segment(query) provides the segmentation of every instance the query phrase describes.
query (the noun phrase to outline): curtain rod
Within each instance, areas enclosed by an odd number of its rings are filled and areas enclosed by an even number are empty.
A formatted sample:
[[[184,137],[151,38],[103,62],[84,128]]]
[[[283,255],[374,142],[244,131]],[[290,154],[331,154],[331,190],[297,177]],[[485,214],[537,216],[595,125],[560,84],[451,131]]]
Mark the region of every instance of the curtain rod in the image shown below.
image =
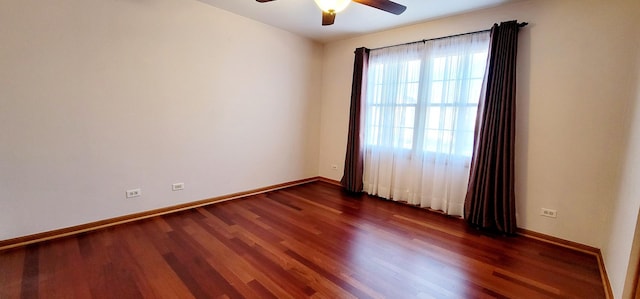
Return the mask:
[[[491,29],[485,29],[487,30],[483,30],[477,31],[464,33],[447,36],[421,40],[410,42],[387,46],[371,49],[369,50],[378,50],[392,47],[408,45],[418,43],[424,43],[428,41],[439,40],[441,39],[454,37],[467,35],[491,31]],[[526,26],[529,24],[526,22],[522,22],[517,25],[521,28]]]

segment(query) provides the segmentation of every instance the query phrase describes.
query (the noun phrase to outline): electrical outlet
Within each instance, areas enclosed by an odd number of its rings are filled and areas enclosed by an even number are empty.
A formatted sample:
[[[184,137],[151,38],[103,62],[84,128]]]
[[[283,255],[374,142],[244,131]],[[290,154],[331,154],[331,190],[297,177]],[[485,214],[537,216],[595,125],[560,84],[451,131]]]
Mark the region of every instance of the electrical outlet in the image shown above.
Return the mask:
[[[550,209],[542,208],[540,214],[541,215],[546,217],[555,218],[557,217],[557,211],[555,210]]]
[[[141,196],[142,193],[140,188],[135,188],[137,189],[131,189],[126,191],[126,198],[130,198],[137,197]]]
[[[173,184],[172,185],[172,191],[176,191],[183,190],[184,188],[184,183],[175,183]]]

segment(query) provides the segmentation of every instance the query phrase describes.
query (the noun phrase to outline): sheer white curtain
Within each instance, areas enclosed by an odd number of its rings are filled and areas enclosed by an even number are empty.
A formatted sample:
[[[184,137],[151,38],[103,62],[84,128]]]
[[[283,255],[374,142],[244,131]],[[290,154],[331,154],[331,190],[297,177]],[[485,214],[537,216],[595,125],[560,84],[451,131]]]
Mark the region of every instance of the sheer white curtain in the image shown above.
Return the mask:
[[[370,51],[365,116],[364,191],[370,194],[442,211],[451,215],[462,216],[469,173],[469,166],[473,148],[473,136],[478,102],[481,90],[489,44],[489,32],[482,32],[375,50]]]

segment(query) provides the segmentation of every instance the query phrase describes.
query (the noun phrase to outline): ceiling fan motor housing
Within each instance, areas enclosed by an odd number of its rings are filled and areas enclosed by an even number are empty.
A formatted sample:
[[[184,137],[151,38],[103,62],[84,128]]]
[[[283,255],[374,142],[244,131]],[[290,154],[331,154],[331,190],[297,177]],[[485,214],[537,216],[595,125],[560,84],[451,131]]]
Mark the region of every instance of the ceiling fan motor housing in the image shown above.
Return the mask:
[[[337,13],[345,9],[351,1],[352,0],[314,0],[318,7],[322,10],[326,12],[333,13]]]

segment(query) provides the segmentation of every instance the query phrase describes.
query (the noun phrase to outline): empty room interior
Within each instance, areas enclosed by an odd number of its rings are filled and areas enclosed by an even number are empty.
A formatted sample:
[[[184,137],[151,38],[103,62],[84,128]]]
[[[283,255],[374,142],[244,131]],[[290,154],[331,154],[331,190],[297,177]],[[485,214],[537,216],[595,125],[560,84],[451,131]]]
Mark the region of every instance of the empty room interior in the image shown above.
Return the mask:
[[[165,297],[178,298],[299,297],[356,298],[579,298],[633,298],[638,287],[640,175],[640,0],[573,0],[395,1],[407,7],[399,16],[368,6],[375,1],[354,1],[327,26],[322,26],[321,11],[312,0],[107,0],[1,0],[0,5],[0,298]],[[441,208],[424,209],[371,195],[343,190],[356,67],[354,52],[359,48],[375,49],[484,31],[509,20],[528,23],[518,30],[515,79],[514,212],[517,233],[506,236],[469,227],[461,216],[444,216]],[[594,277],[581,275],[593,267]]]

